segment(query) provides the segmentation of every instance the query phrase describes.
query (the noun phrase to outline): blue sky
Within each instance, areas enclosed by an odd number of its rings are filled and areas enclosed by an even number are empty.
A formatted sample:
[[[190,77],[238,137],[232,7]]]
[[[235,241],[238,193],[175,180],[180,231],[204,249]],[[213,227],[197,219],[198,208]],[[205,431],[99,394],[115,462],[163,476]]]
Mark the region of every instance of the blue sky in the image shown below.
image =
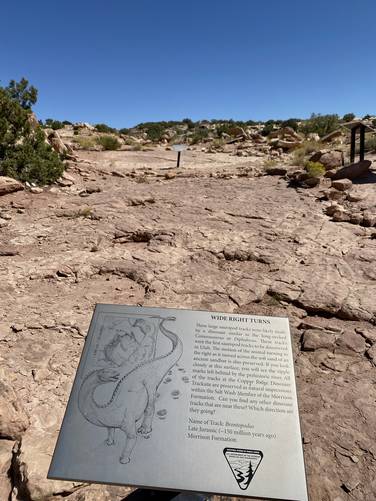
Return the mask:
[[[39,98],[35,111],[42,120],[49,117],[74,121],[104,122],[116,127],[126,127],[145,121],[215,118],[222,118],[266,120],[272,118],[307,117],[312,113],[337,113],[376,114],[376,0],[330,0],[235,0],[228,2],[221,0],[139,0],[135,1],[115,0],[67,0],[63,2],[19,0],[5,3],[1,9],[0,32],[0,85],[6,85],[10,79],[25,77],[39,89]]]

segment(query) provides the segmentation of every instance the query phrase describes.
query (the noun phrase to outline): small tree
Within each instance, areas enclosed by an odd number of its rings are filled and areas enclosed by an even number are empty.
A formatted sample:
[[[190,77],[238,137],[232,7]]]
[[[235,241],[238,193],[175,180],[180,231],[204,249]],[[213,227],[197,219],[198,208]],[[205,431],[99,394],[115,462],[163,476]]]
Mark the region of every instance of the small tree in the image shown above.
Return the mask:
[[[346,114],[342,117],[342,120],[345,122],[350,122],[354,120],[356,118],[354,113],[348,113]]]
[[[40,125],[32,122],[30,108],[32,104],[36,102],[37,92],[34,87],[29,87],[26,79],[22,79],[20,84],[12,80],[7,88],[0,88],[0,175],[9,176],[22,181],[27,181],[39,184],[45,184],[55,181],[63,173],[64,165],[58,155],[45,141],[45,135]]]
[[[38,93],[37,89],[29,84],[28,80],[22,78],[19,83],[14,80],[11,80],[5,90],[11,99],[19,103],[23,109],[29,110],[37,101],[37,97]]]

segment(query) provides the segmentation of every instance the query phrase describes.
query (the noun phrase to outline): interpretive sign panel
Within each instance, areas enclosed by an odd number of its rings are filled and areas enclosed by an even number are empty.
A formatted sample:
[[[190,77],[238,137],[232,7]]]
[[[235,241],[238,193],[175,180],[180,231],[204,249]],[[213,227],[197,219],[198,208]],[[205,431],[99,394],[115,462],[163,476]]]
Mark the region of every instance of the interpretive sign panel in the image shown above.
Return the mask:
[[[282,318],[171,309],[130,307],[117,305],[97,305],[93,317],[49,472],[49,478],[121,484],[145,487],[300,501],[307,501],[307,494],[288,318]]]

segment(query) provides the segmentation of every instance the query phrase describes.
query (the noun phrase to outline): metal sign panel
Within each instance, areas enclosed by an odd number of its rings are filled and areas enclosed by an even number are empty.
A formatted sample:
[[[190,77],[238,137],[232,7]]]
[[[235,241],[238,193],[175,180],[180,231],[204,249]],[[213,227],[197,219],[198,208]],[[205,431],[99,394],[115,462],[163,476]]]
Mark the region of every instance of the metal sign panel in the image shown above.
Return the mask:
[[[176,145],[172,145],[172,149],[175,151],[179,152],[183,151],[187,149],[187,145],[183,144],[174,144]]]
[[[50,468],[49,478],[136,486],[284,500],[307,501],[307,493],[288,319],[201,311],[107,305],[96,306]]]

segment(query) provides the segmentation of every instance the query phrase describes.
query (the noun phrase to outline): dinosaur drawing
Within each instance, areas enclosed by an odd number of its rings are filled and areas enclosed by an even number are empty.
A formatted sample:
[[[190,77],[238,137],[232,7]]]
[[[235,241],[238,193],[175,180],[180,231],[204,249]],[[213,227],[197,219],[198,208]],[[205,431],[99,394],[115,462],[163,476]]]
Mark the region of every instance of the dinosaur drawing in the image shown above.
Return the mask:
[[[125,464],[130,461],[132,452],[137,440],[137,433],[147,438],[150,436],[155,409],[155,402],[157,389],[167,373],[179,360],[183,351],[183,346],[179,337],[164,326],[164,322],[176,319],[172,317],[160,319],[159,328],[161,333],[172,342],[172,348],[168,353],[157,357],[149,361],[143,361],[122,375],[118,369],[108,368],[93,371],[86,376],[79,390],[78,407],[85,418],[94,425],[107,428],[108,434],[107,445],[114,445],[115,430],[119,429],[125,433],[125,445],[120,457],[120,462]],[[110,383],[116,383],[111,396],[106,403],[101,404],[96,401],[95,392],[98,387]],[[142,419],[141,424],[137,423]]]

